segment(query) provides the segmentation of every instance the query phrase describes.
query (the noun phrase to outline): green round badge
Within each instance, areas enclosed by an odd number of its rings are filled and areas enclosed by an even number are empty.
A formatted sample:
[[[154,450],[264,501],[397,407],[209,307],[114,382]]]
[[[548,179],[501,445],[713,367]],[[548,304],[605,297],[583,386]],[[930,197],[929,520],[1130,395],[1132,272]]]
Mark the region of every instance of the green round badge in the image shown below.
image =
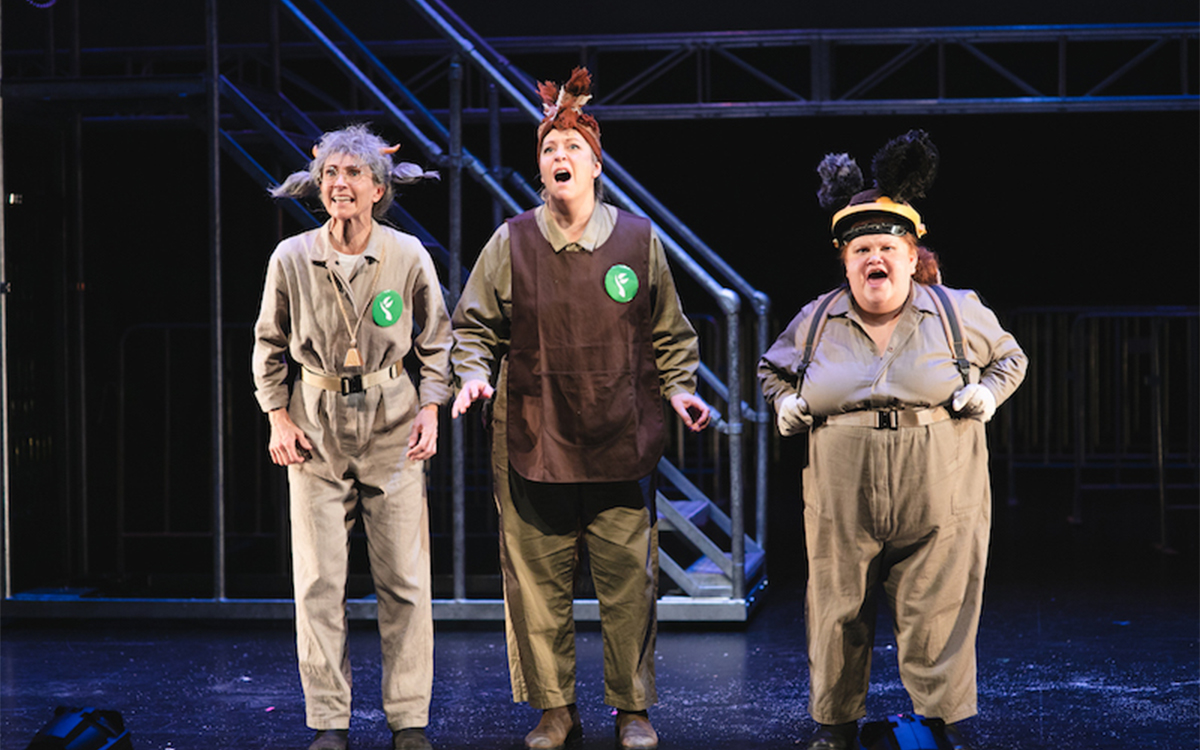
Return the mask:
[[[403,300],[399,293],[393,290],[387,290],[379,293],[375,298],[372,307],[372,314],[374,322],[381,327],[388,327],[398,322],[403,311]]]
[[[633,300],[637,293],[639,284],[636,274],[631,268],[623,264],[616,264],[607,271],[605,278],[605,289],[608,295],[614,300],[621,303],[627,303]]]

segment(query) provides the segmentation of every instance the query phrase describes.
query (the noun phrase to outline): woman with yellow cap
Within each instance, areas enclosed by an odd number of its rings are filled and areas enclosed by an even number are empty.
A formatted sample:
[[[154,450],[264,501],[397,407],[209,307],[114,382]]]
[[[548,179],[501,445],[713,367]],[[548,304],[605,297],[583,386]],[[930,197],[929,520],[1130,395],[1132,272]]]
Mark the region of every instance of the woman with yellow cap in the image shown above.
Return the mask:
[[[861,170],[846,154],[830,155],[820,164],[822,206],[836,210],[831,227],[847,284],[805,305],[759,362],[759,380],[783,436],[808,433],[808,462],[802,474],[808,577],[806,623],[810,669],[810,714],[821,725],[806,746],[810,750],[857,749],[857,721],[865,715],[878,591],[882,593],[894,617],[900,674],[916,713],[934,722],[956,748],[970,748],[960,722],[976,714],[975,649],[990,526],[990,492],[984,423],[1024,379],[1026,355],[974,292],[942,288],[936,258],[918,243],[926,228],[910,200],[921,197],[936,173],[938,152],[923,131],[913,131],[888,143],[874,158],[875,187],[864,191]]]

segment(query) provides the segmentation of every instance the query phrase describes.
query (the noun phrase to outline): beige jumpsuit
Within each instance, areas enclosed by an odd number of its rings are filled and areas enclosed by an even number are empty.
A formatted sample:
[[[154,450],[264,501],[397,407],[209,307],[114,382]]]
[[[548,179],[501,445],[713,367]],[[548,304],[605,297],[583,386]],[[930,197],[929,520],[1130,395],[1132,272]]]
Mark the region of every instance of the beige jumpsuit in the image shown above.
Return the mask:
[[[918,410],[947,405],[963,383],[930,291],[915,283],[885,352],[878,353],[847,293],[826,310],[827,322],[799,391],[814,418],[803,482],[806,546],[809,571],[806,611],[810,673],[810,714],[821,724],[839,724],[865,717],[875,618],[875,590],[881,585],[893,615],[901,677],[918,714],[954,722],[976,715],[975,649],[990,526],[990,486],[984,424],[976,419],[952,419],[921,426],[881,429],[822,422],[840,413],[880,410]],[[973,292],[946,289],[957,301],[968,349],[972,381],[984,385],[1001,404],[1023,380],[1028,358]],[[759,362],[759,382],[771,404],[796,391],[799,331],[801,347],[816,307],[815,301],[802,309]]]
[[[506,411],[508,325],[512,315],[512,275],[508,225],[500,226],[481,252],[454,315],[454,370],[457,381],[479,380],[495,383],[492,444],[493,491],[501,523],[500,551],[505,593],[507,638],[513,699],[543,710],[575,703],[575,666],[571,576],[575,563],[575,549],[581,532],[588,546],[601,612],[601,624],[605,653],[605,703],[626,711],[643,710],[656,702],[654,651],[656,630],[657,528],[643,497],[653,488],[637,482],[557,485],[524,482],[510,467],[507,448]],[[655,294],[653,337],[661,394],[667,399],[679,392],[694,393],[699,351],[694,330],[683,314],[660,241],[651,235],[649,288],[638,292]],[[605,243],[614,229],[616,208],[599,204],[578,243],[567,243],[553,223],[545,221],[543,206],[534,210],[539,229],[555,252],[589,252]],[[578,509],[578,516],[567,517],[566,507]]]
[[[428,254],[416,238],[376,223],[362,257],[347,280],[328,241],[328,225],[284,240],[271,255],[255,337],[253,364],[257,400],[264,412],[284,407],[313,445],[312,457],[288,468],[298,657],[309,726],[315,729],[349,728],[351,709],[351,680],[345,609],[350,531],[361,514],[367,536],[370,567],[376,588],[383,663],[383,705],[390,729],[427,726],[431,694],[433,643],[428,519],[423,462],[406,459],[407,443],[419,407],[446,403],[451,393],[449,362],[450,326],[437,274]],[[412,351],[420,367],[419,386],[401,369],[398,377],[348,396],[296,380],[289,398],[287,360],[320,375],[339,376],[373,373],[405,358]],[[337,275],[344,305],[352,320],[383,291],[397,291],[404,306],[401,312],[391,305],[379,324],[368,309],[357,336],[363,367],[345,367],[349,336],[327,270]]]

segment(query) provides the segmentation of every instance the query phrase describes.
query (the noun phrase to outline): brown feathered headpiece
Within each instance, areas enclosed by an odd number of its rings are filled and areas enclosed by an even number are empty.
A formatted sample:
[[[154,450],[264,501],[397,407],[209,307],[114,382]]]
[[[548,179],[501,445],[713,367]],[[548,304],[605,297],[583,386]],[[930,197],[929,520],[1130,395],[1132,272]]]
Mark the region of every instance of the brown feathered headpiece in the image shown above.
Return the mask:
[[[538,128],[538,153],[540,154],[542,141],[552,128],[560,130],[577,130],[588,143],[598,160],[602,160],[602,152],[600,144],[600,128],[594,117],[582,111],[582,107],[591,100],[591,75],[585,67],[575,67],[570,78],[561,88],[553,82],[540,82],[537,87],[543,102],[544,117]]]

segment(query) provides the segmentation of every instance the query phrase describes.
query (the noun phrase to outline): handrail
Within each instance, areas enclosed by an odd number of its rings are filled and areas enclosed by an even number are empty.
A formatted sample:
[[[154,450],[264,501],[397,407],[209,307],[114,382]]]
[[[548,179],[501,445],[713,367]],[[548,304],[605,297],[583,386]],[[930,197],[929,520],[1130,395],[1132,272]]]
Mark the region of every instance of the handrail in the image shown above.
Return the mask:
[[[322,45],[338,67],[364,89],[402,131],[411,140],[433,161],[441,165],[447,164],[447,152],[433,140],[427,137],[399,107],[357,66],[290,0],[279,0],[307,33]],[[519,214],[523,209],[479,161],[464,149],[461,158],[461,165],[467,168],[468,173],[483,185],[494,198],[502,202],[511,215]],[[352,40],[351,44],[371,62],[374,72],[380,73],[399,92],[408,93],[406,89],[348,29],[344,33]],[[308,0],[327,12],[318,0]],[[444,128],[438,132],[447,134]]]

